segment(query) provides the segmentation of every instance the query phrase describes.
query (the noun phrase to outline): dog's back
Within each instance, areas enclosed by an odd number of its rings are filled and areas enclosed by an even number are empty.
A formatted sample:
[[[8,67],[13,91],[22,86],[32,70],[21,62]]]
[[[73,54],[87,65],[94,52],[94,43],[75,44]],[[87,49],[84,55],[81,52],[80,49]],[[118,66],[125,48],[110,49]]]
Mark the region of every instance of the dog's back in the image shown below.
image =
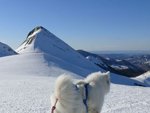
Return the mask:
[[[54,105],[56,100],[57,99],[58,99],[58,103],[56,105],[56,109],[54,113],[84,113],[85,109],[84,105],[83,104],[82,98],[79,92],[73,83],[71,77],[70,77],[66,75],[61,75],[61,76],[57,78],[55,85],[55,88],[54,93],[51,98],[51,104]]]

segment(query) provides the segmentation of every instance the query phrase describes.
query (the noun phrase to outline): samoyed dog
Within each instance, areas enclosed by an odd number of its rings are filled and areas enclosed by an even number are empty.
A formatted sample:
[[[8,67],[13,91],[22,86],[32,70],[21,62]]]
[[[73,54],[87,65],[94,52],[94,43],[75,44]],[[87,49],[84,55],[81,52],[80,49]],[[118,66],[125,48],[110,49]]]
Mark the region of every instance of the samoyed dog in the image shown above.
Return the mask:
[[[55,86],[54,92],[51,97],[51,103],[52,107],[51,109],[51,113],[100,113],[101,110],[103,105],[105,95],[109,92],[110,88],[110,81],[109,72],[103,73],[99,72],[95,72],[87,76],[88,77],[82,80],[78,80],[75,84],[70,76],[66,75],[65,74],[58,77],[56,81]]]

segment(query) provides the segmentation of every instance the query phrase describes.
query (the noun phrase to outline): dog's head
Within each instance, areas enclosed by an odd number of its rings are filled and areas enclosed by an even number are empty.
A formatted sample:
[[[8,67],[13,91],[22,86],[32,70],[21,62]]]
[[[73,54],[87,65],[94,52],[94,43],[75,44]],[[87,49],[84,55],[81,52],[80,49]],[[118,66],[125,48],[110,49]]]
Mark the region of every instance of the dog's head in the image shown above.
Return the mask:
[[[89,75],[88,76],[85,80],[86,83],[88,83],[93,86],[97,86],[102,88],[104,90],[105,94],[109,92],[110,88],[110,72],[103,73],[101,72],[96,72],[94,73],[93,73]]]
[[[105,72],[107,73],[103,73],[102,77],[103,81],[102,80],[104,87],[106,95],[110,90],[110,72]]]

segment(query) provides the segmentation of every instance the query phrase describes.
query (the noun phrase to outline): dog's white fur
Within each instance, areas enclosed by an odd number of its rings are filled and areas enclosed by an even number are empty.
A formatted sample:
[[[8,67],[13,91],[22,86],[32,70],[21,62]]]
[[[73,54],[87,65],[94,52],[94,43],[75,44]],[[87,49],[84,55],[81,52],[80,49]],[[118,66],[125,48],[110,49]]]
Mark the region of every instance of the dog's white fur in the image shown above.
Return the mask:
[[[88,113],[100,113],[104,101],[104,97],[109,91],[110,87],[109,72],[106,73],[96,72],[91,74],[88,77],[83,80],[78,81],[76,84],[74,84],[71,77],[67,75],[62,75],[56,80],[54,92],[52,96],[51,97],[51,103],[52,107],[55,103],[57,98],[58,100],[54,113],[86,113],[86,108],[83,102],[83,99],[85,99],[85,89],[84,85],[86,84],[90,84],[88,86],[88,98],[87,102],[88,108]]]

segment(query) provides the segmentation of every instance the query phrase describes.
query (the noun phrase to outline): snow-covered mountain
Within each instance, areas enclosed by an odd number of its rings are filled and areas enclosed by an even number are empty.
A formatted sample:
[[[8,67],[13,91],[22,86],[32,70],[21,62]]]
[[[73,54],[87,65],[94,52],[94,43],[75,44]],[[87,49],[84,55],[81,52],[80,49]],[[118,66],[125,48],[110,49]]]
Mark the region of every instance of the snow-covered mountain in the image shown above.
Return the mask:
[[[55,36],[43,27],[37,27],[31,31],[28,35],[26,40],[21,45],[17,50],[20,54],[0,58],[0,113],[50,113],[51,104],[50,103],[50,95],[53,93],[54,83],[57,77],[61,74],[66,73],[72,76],[76,79],[77,78],[83,78],[88,74],[92,72],[99,71],[104,71],[95,65],[75,51],[75,50]],[[111,91],[106,99],[101,113],[134,113],[132,112],[145,113],[150,110],[150,99],[148,98],[150,91],[150,89],[142,87],[136,85],[144,85],[142,82],[122,76],[115,74],[111,74]]]
[[[95,54],[81,50],[79,50],[77,51],[87,59],[105,70],[118,74],[129,77],[133,77],[138,76],[144,73],[146,71],[142,69],[144,68],[141,68],[138,66],[131,63],[126,60],[122,59],[119,59],[119,56],[117,55],[118,58],[117,59],[109,57],[110,56],[104,56],[96,54]]]
[[[11,71],[11,75],[26,75],[24,74],[31,75],[51,76],[57,76],[64,73],[72,73],[77,74],[83,76],[85,76],[90,73],[94,71],[98,71],[101,70],[101,69],[87,60],[68,45],[44,28],[40,26],[33,29],[28,35],[26,40],[21,45],[16,51],[20,54],[18,55],[12,56],[5,58],[1,58],[0,61],[1,65],[0,70],[4,73],[0,73],[0,75],[8,75]],[[9,72],[7,71],[9,68]]]
[[[7,45],[1,42],[0,43],[0,57],[9,56],[9,55],[13,55],[17,54],[14,50]]]

